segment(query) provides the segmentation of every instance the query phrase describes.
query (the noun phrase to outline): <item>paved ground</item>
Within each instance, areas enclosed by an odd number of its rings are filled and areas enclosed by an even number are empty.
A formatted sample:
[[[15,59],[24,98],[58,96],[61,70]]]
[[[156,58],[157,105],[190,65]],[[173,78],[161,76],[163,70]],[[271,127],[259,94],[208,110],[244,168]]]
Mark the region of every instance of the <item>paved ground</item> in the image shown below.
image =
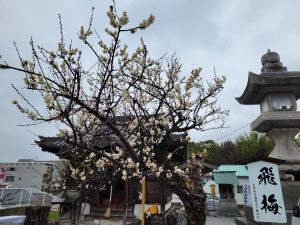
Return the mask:
[[[223,217],[219,217],[209,216],[206,219],[206,225],[236,225],[235,221],[234,223],[234,218]],[[103,225],[123,225],[123,221],[112,221],[102,220],[100,221],[102,222],[98,221],[94,223],[87,223],[85,224],[92,225],[98,224]]]
[[[220,217],[218,217],[208,216],[206,220],[206,225],[236,225],[235,221],[234,223],[234,218]],[[102,220],[100,223],[100,225],[123,225],[123,222],[121,221],[107,222],[109,221]],[[98,223],[95,223],[92,225],[96,224]]]
[[[206,218],[206,225],[236,225],[235,221],[234,223],[234,218],[221,217],[217,217],[209,216]]]
[[[236,225],[235,221],[234,223],[234,218],[220,217],[218,217],[208,216],[206,220],[206,225]],[[114,221],[114,222],[102,220],[100,223],[100,225],[123,225],[123,222],[121,221]],[[98,223],[93,223],[93,225],[96,224]]]

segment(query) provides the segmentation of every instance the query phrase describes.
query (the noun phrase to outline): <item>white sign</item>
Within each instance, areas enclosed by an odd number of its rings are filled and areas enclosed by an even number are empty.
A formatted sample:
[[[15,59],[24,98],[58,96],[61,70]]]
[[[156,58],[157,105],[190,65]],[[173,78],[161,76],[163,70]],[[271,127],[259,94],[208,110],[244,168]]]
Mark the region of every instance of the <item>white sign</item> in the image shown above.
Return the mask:
[[[278,170],[278,165],[264,161],[259,161],[257,162],[250,163],[247,165],[248,169],[249,177],[251,192],[251,196],[254,218],[255,221],[260,222],[267,222],[286,223],[287,221],[280,180]]]

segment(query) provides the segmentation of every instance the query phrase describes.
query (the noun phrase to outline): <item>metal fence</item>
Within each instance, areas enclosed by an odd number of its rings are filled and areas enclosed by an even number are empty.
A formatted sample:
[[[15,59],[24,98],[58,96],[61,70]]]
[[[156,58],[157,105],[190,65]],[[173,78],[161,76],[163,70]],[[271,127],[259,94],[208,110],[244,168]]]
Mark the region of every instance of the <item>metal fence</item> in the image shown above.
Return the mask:
[[[4,207],[21,206],[31,205],[32,206],[51,206],[51,202],[53,198],[53,195],[30,188],[0,188],[0,207]]]

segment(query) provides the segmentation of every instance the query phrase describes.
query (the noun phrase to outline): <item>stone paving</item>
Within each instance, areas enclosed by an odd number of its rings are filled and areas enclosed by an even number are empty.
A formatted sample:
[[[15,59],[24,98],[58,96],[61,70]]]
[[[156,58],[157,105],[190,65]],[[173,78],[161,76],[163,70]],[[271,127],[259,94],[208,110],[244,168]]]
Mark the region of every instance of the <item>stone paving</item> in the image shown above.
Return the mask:
[[[234,223],[234,218],[222,217],[218,217],[208,216],[206,219],[206,225],[236,225],[235,221]]]
[[[235,221],[234,223],[234,218],[222,217],[218,217],[208,216],[206,219],[206,225],[236,225]],[[93,224],[108,225],[123,225],[123,221],[114,221],[114,222],[102,220],[100,223],[95,223]]]

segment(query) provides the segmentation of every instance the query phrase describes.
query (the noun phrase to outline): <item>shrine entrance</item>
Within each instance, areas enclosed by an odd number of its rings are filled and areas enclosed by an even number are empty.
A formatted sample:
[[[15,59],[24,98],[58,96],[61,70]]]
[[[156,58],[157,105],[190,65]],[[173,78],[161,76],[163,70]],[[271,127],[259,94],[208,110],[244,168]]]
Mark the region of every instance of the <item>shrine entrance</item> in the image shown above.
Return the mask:
[[[124,205],[124,197],[125,183],[123,180],[119,179],[118,182],[111,187],[112,186],[107,186],[106,190],[100,191],[99,194],[99,202],[101,207],[108,207],[109,205],[110,204],[112,208],[122,208]],[[111,200],[111,205],[110,202],[110,198]]]

